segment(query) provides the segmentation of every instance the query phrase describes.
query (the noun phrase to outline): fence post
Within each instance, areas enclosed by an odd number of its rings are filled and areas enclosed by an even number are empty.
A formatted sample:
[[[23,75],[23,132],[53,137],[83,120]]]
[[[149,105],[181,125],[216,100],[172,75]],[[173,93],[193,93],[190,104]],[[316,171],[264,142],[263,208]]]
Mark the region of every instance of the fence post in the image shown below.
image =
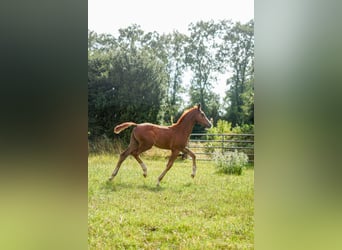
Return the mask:
[[[222,135],[222,141],[221,146],[222,146],[221,150],[222,156],[224,153],[224,136],[222,133],[221,137]]]

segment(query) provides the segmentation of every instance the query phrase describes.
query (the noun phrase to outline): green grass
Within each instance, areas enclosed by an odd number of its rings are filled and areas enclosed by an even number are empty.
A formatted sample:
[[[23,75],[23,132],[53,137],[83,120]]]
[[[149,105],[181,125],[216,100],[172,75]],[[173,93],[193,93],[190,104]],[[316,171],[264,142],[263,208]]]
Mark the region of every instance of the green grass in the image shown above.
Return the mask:
[[[197,162],[197,175],[193,180],[190,176],[192,164],[191,160],[176,161],[161,183],[160,187],[156,186],[158,176],[164,170],[167,159],[148,159],[142,157],[148,169],[148,178],[143,178],[141,166],[131,156],[124,162],[118,174],[112,182],[106,182],[113,170],[118,159],[115,155],[88,156],[88,157],[88,243],[89,249],[253,249],[254,241],[254,170],[251,168],[244,170],[241,176],[227,175],[218,173],[212,162]]]

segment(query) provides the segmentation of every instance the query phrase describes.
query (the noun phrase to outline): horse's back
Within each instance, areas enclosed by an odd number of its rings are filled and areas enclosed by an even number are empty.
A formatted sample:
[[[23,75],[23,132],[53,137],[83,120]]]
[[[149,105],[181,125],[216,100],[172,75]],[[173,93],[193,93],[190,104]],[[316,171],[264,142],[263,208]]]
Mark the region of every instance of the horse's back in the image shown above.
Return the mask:
[[[136,138],[137,139],[142,142],[152,144],[156,146],[161,148],[168,149],[171,147],[173,139],[172,131],[169,127],[165,126],[158,125],[150,123],[141,123],[143,124],[138,124],[134,130],[134,134]]]

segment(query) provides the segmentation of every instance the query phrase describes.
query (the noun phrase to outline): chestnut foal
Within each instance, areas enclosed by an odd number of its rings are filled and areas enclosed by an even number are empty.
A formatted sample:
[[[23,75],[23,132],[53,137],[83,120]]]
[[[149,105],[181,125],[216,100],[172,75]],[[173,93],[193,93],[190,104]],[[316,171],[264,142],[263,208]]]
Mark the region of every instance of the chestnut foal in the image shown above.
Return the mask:
[[[186,147],[190,134],[195,124],[197,123],[209,129],[212,125],[202,110],[199,103],[199,105],[185,111],[176,123],[170,126],[163,126],[147,123],[137,124],[133,122],[126,122],[118,125],[114,128],[114,132],[118,134],[125,129],[131,126],[135,126],[131,134],[130,144],[127,149],[120,154],[120,158],[109,180],[112,180],[117,174],[123,161],[130,155],[133,155],[142,167],[144,177],[147,177],[147,167],[140,158],[139,154],[150,149],[153,146],[163,149],[171,149],[171,155],[165,169],[158,178],[157,186],[172,166],[179,152],[187,153],[191,156],[193,163],[192,173],[191,176],[195,178],[196,172],[196,157],[194,153]]]

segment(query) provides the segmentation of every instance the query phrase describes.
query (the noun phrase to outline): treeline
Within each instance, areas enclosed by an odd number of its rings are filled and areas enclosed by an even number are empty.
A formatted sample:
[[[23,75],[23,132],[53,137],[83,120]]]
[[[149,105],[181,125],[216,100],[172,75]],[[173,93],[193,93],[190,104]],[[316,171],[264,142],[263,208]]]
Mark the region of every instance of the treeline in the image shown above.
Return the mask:
[[[229,19],[216,22],[212,21],[192,23],[188,26],[189,36],[175,31],[170,34],[160,34],[156,32],[145,32],[136,24],[120,30],[117,37],[110,34],[98,34],[93,31],[88,31],[88,127],[90,140],[104,136],[113,138],[113,126],[125,121],[148,122],[163,124],[170,124],[176,121],[185,108],[201,103],[204,111],[215,122],[219,119],[229,120],[233,125],[254,124],[254,20],[249,21],[245,24],[233,23]],[[213,92],[213,87],[217,82],[217,77],[228,72],[232,75],[226,82],[229,88],[225,95],[224,102],[220,103],[219,95]],[[183,82],[185,72],[191,72],[191,79],[189,83]],[[186,94],[190,100],[185,101]]]

